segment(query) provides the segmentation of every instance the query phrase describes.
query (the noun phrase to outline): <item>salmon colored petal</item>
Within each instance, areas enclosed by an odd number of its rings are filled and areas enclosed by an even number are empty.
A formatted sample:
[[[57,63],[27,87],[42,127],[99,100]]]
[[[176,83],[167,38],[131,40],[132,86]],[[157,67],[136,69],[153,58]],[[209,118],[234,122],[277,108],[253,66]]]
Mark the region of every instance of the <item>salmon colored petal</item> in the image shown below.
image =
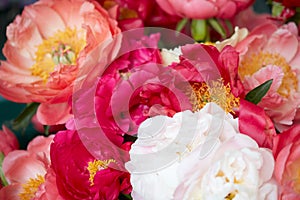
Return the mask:
[[[81,26],[81,25],[84,21],[81,15],[79,15],[79,12],[83,1],[68,1],[54,0],[52,7],[60,16],[64,22],[66,26],[73,28],[75,27],[79,29],[83,28]],[[70,7],[72,7],[72,9],[67,9]],[[68,10],[68,12],[65,11]]]
[[[69,103],[61,103],[57,104],[40,104],[37,111],[37,118],[42,124],[51,125],[64,124],[73,116],[70,114],[71,108],[68,104]]]
[[[50,135],[50,136],[46,138],[43,136],[38,136],[33,139],[29,144],[27,148],[28,152],[33,153],[39,154],[39,155],[43,157],[44,155],[48,156],[48,160],[50,160],[50,144],[52,143],[54,136],[55,135]]]
[[[36,156],[26,151],[22,150],[15,150],[17,151],[10,152],[5,158],[3,162],[3,171],[5,176],[11,184],[12,183],[26,183],[30,177],[31,178],[36,177],[37,173],[38,174],[43,176],[46,173],[44,163],[36,159]]]
[[[9,43],[6,43],[3,48],[3,52],[8,62],[12,63],[14,65],[18,68],[23,69],[29,69],[34,63],[34,62],[26,50],[24,53],[24,49],[19,49],[21,48],[13,46]]]
[[[19,194],[22,190],[22,188],[21,184],[17,183],[13,184],[12,184],[5,187],[0,190],[0,199],[3,200],[15,200],[19,199]]]
[[[56,11],[47,6],[36,4],[38,5],[34,5],[31,7],[25,7],[24,12],[26,12],[37,25],[40,32],[43,37],[43,38],[47,38],[53,35],[59,30],[64,30],[65,28],[65,23]]]

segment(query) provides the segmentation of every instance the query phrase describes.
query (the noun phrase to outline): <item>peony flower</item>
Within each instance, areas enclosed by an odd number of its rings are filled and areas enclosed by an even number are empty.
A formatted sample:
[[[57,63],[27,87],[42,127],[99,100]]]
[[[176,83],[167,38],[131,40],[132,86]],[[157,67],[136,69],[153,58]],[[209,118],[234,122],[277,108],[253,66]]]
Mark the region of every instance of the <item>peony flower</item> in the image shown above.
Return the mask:
[[[106,8],[111,16],[118,21],[118,25],[123,31],[128,30],[135,28],[146,27],[163,27],[175,29],[177,22],[181,19],[177,16],[170,15],[160,8],[156,1],[141,0],[137,2],[137,1],[133,0],[127,1],[129,0],[98,0],[104,8]]]
[[[183,17],[197,19],[206,19],[214,17],[226,19],[231,18],[237,14],[237,13],[251,5],[253,2],[253,0],[245,0],[241,1],[231,0],[217,1],[195,0],[189,1],[191,0],[156,0],[163,10],[172,15],[177,15]]]
[[[275,170],[274,174],[281,188],[280,193],[280,199],[284,200],[295,199],[300,199],[300,182],[299,169],[300,157],[299,150],[300,126],[296,125],[278,135],[274,140],[274,145],[273,152],[276,160],[275,165]]]
[[[2,132],[0,129],[0,139],[1,137],[0,144],[0,153],[3,153],[5,156],[10,152],[19,148],[19,144],[17,138],[14,134],[14,133],[9,130],[5,125],[2,125]]]
[[[238,130],[237,120],[232,118],[231,114],[226,114],[221,108],[214,103],[209,103],[199,111],[194,113],[190,111],[178,112],[173,117],[161,116],[156,116],[146,120],[139,126],[138,133],[138,138],[131,148],[130,152],[130,161],[126,163],[126,167],[131,174],[131,183],[133,187],[132,195],[134,199],[173,199],[173,193],[180,183],[180,175],[184,172],[179,170],[178,165],[189,156],[191,152],[198,148],[200,144],[205,144],[209,146],[200,153],[196,155],[204,157],[212,151],[214,145],[227,140],[237,134]],[[202,161],[199,159],[194,159],[194,161]],[[199,170],[193,170],[194,173]]]
[[[56,181],[58,188],[59,194],[65,199],[112,199],[110,200],[118,199],[120,193],[129,194],[131,190],[130,181],[130,177],[129,172],[119,171],[111,167],[115,164],[117,164],[113,157],[110,159],[106,160],[97,159],[90,154],[81,141],[77,132],[75,131],[68,130],[64,131],[61,131],[57,133],[51,146],[51,155],[52,167],[56,175]]]
[[[235,48],[240,54],[239,75],[242,81],[246,93],[268,80],[273,79],[273,84],[266,95],[258,105],[265,109],[266,113],[274,122],[278,129],[282,129],[287,125],[291,125],[296,115],[296,112],[300,105],[299,80],[299,69],[300,63],[298,58],[300,54],[298,32],[296,25],[291,23],[278,27],[273,24],[267,23],[254,28],[248,36],[238,42],[235,46]]]
[[[106,11],[97,3],[93,1],[75,0],[41,0],[25,8],[21,15],[16,18],[7,28],[7,41],[4,46],[3,52],[7,60],[1,63],[0,72],[0,92],[2,96],[12,101],[24,103],[35,102],[41,103],[37,111],[37,118],[43,124],[52,125],[65,123],[70,117],[70,107],[67,103],[72,93],[74,81],[82,68],[77,64],[81,60],[86,60],[97,45],[111,38],[116,34],[120,32],[115,21],[109,17]]]
[[[174,196],[174,199],[250,199],[254,200],[259,199],[266,200],[277,199],[277,184],[272,180],[272,176],[274,168],[274,159],[270,151],[266,149],[259,148],[255,141],[243,134],[237,134],[226,141],[217,144],[213,152],[203,159],[200,159],[199,156],[204,145],[200,146],[183,160],[180,164],[178,170],[180,173],[180,183],[176,189]]]
[[[150,36],[154,45],[147,44],[146,39],[142,39],[142,48],[139,46],[129,53],[123,55],[117,59],[108,67],[99,80],[96,93],[95,103],[96,115],[100,126],[110,140],[118,146],[121,146],[127,136],[134,136],[137,132],[138,125],[148,118],[158,115],[163,115],[172,116],[176,113],[185,110],[197,110],[201,108],[208,102],[215,102],[222,106],[228,112],[232,112],[234,107],[238,107],[238,99],[233,94],[237,96],[244,92],[237,76],[238,55],[233,48],[228,47],[220,53],[215,47],[197,44],[183,46],[171,57],[166,49],[160,54],[154,41],[158,40],[157,35]],[[119,99],[122,99],[124,103],[120,104]]]
[[[0,190],[0,199],[6,199],[10,200],[17,199],[47,199],[58,200],[62,199],[58,194],[55,181],[55,174],[53,174],[50,168],[50,144],[53,140],[53,136],[49,136],[48,138],[42,136],[38,136],[31,141],[28,145],[27,150],[16,150],[9,153],[4,159],[2,168],[9,185],[5,187]]]

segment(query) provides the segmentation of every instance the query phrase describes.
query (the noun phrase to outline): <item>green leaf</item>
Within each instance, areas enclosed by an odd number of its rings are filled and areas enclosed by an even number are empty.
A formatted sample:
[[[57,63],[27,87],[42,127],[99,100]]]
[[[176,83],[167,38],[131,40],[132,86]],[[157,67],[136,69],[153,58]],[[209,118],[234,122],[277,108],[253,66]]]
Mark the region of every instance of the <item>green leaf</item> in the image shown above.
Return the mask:
[[[245,98],[246,100],[251,102],[255,104],[258,104],[261,100],[266,94],[269,90],[272,84],[273,80],[272,78],[271,80],[269,80],[260,85],[249,92],[247,94]]]
[[[182,20],[178,22],[176,27],[176,31],[181,32],[181,31],[187,23],[188,21],[188,19],[187,18],[183,18]]]
[[[126,194],[120,193],[119,198],[119,200],[132,200],[133,199],[130,194]]]
[[[12,124],[12,128],[15,130],[20,130],[25,131],[28,126],[30,123],[32,118],[36,112],[39,105],[39,103],[31,103],[29,104],[28,104],[18,117],[14,120]]]
[[[280,16],[284,8],[285,7],[280,4],[281,3],[274,2],[273,1],[272,8],[272,16],[276,17]]]
[[[9,185],[5,177],[2,169],[2,164],[4,159],[4,155],[1,151],[0,154],[0,178],[3,186],[5,186]]]
[[[225,39],[226,37],[226,33],[223,27],[216,19],[212,18],[207,20],[209,21],[208,22],[213,29],[221,35],[222,39]]]
[[[191,27],[191,32],[193,39],[195,39],[197,41],[204,41],[206,39],[208,30],[207,29],[207,24],[206,20],[192,20]]]

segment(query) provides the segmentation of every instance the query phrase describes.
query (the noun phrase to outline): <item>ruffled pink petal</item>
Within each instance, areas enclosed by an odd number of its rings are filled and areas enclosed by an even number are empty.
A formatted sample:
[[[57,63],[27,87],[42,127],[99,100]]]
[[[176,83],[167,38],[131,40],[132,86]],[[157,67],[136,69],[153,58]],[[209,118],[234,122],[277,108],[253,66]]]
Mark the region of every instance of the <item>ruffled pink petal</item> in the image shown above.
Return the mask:
[[[37,111],[37,117],[40,122],[41,123],[45,125],[51,125],[64,124],[73,116],[70,114],[71,108],[68,104],[69,103],[50,104],[45,104],[40,104]]]
[[[283,182],[283,174],[286,168],[286,164],[289,156],[292,145],[292,143],[281,150],[276,159],[274,174],[278,182],[282,184]]]

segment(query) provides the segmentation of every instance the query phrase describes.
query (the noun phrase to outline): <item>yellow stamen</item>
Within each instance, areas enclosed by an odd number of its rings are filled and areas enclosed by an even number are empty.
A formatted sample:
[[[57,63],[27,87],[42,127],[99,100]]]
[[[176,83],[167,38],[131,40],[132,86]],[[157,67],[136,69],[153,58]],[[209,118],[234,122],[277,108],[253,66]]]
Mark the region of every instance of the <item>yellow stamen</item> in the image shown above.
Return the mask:
[[[97,172],[103,169],[104,169],[108,168],[109,164],[113,162],[117,162],[113,159],[108,159],[110,160],[96,160],[88,162],[88,166],[87,168],[90,174],[89,180],[90,182],[90,186],[93,186],[94,184],[94,178]]]
[[[38,174],[36,178],[30,178],[26,183],[22,185],[22,191],[23,192],[19,193],[19,198],[22,200],[32,200],[30,199],[34,198],[35,194],[38,190],[39,186],[45,182],[45,180],[43,176],[39,175]]]
[[[284,76],[281,84],[277,92],[282,96],[284,97],[288,97],[292,91],[297,91],[297,86],[298,82],[297,78],[295,74],[292,70],[290,66],[285,59],[280,55],[276,53],[262,52],[262,51],[258,53],[255,53],[243,59],[239,67],[239,74],[242,80],[243,80],[245,76],[254,74],[256,72],[267,65],[273,65],[277,66],[281,68],[284,74]]]
[[[234,112],[233,108],[238,107],[239,105],[239,98],[235,97],[231,92],[230,84],[224,85],[222,78],[221,80],[214,81],[209,85],[204,82],[200,83],[193,83],[192,86],[193,91],[192,92],[190,100],[192,102],[193,106],[193,111],[195,111],[199,110],[204,107],[207,103],[212,102],[216,103],[217,104],[224,109],[227,113],[230,112]]]
[[[49,77],[50,73],[54,71],[55,66],[58,64],[71,65],[75,65],[78,55],[83,48],[86,44],[84,37],[83,30],[79,31],[75,29],[66,28],[64,31],[60,31],[56,32],[53,36],[46,39],[38,46],[35,56],[35,64],[31,68],[31,72],[33,76],[38,76],[42,78],[46,82]]]

